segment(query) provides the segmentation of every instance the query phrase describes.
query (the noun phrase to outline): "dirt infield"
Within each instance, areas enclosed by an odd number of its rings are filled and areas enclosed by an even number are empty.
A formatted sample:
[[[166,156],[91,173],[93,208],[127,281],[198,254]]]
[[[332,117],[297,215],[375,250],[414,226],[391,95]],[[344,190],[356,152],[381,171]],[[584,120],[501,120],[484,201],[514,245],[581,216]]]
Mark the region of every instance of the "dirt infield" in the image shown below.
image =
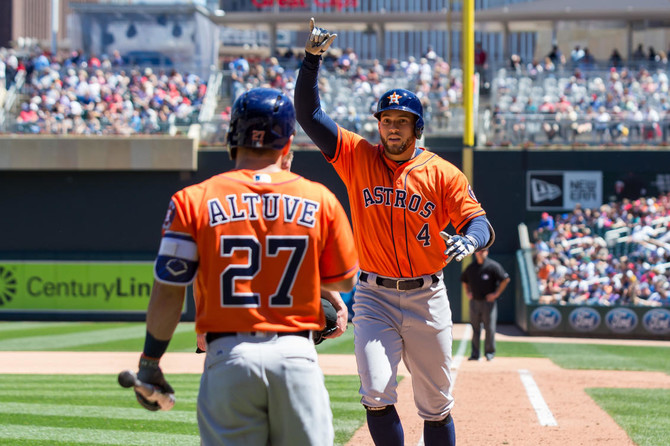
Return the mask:
[[[634,444],[613,420],[590,399],[583,389],[591,387],[648,388],[670,388],[670,376],[659,372],[638,372],[567,370],[560,368],[547,359],[527,358],[496,358],[492,361],[466,361],[456,357],[454,394],[457,402],[453,412],[459,445],[509,445],[516,446],[630,445]],[[137,363],[138,353],[72,352],[0,352],[0,373],[77,374],[115,373],[123,369],[134,369]],[[399,386],[397,407],[405,429],[406,445],[411,446],[421,444],[422,422],[416,414],[410,380],[408,376]],[[201,373],[205,356],[192,353],[167,353],[161,362],[166,373]],[[498,341],[567,342],[670,346],[670,342],[660,341],[587,340],[527,337],[512,332],[497,334]],[[532,377],[556,422],[557,426],[542,426],[521,379],[520,369]],[[319,355],[319,362],[325,374],[357,374],[353,355]],[[354,435],[348,446],[373,446],[365,425]],[[463,337],[464,325],[457,325],[454,330],[455,338]],[[400,373],[407,376],[407,370],[401,367]]]

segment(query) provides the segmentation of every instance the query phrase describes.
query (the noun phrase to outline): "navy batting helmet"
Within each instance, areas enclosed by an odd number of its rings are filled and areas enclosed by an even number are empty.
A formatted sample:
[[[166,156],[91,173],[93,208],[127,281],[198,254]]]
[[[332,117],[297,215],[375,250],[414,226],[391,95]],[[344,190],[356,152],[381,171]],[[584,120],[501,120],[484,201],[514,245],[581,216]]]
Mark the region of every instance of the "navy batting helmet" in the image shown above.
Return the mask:
[[[295,110],[291,101],[285,94],[278,90],[267,88],[255,88],[241,94],[235,101],[232,108],[231,119],[227,136],[227,142],[231,150],[241,146],[253,148],[282,150],[287,144],[295,129]]]
[[[412,113],[417,117],[415,124],[415,135],[417,139],[421,137],[424,129],[423,108],[420,99],[413,93],[404,89],[397,88],[388,91],[381,96],[377,105],[377,110],[374,115],[379,120],[382,112],[388,110],[400,110]]]

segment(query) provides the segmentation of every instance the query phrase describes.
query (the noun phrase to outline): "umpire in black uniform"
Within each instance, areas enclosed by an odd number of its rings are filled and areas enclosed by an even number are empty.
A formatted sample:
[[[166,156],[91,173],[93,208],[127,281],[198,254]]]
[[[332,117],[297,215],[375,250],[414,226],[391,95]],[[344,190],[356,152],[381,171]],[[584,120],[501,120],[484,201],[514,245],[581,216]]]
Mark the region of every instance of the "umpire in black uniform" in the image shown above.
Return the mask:
[[[470,308],[470,319],[473,330],[470,360],[479,360],[480,354],[480,347],[481,325],[483,324],[485,331],[485,356],[488,361],[493,360],[495,353],[495,338],[497,315],[497,299],[508,285],[511,279],[508,274],[498,262],[488,258],[488,249],[483,249],[475,253],[475,260],[462,272],[461,279],[465,286]]]

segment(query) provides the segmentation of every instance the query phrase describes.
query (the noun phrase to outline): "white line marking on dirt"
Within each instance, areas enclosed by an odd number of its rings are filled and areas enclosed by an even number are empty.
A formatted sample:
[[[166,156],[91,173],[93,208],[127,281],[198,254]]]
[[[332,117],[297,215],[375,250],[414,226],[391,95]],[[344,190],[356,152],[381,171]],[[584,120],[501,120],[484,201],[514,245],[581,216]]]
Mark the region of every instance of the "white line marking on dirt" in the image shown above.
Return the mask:
[[[456,379],[461,363],[464,358],[467,345],[470,339],[471,339],[472,329],[470,324],[465,326],[463,334],[455,354],[454,354],[452,359],[451,374],[451,384],[452,392],[454,387]],[[418,446],[424,446],[423,433],[417,445]]]
[[[539,422],[541,426],[557,426],[557,423],[551,411],[543,398],[540,390],[532,376],[532,374],[527,369],[519,369],[518,371],[522,382],[524,386],[530,401],[538,417]]]

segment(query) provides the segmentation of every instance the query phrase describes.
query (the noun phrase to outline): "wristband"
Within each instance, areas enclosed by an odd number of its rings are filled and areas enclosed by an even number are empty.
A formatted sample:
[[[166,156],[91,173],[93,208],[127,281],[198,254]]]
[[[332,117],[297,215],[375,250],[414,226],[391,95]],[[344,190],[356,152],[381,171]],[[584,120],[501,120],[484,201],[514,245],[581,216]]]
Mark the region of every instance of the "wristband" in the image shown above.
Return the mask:
[[[473,245],[475,250],[477,250],[479,246],[477,239],[470,235],[465,235],[464,237],[470,241]]]
[[[160,359],[167,349],[170,339],[166,340],[159,340],[157,339],[147,331],[146,334],[144,347],[143,352],[143,356],[147,358]]]

